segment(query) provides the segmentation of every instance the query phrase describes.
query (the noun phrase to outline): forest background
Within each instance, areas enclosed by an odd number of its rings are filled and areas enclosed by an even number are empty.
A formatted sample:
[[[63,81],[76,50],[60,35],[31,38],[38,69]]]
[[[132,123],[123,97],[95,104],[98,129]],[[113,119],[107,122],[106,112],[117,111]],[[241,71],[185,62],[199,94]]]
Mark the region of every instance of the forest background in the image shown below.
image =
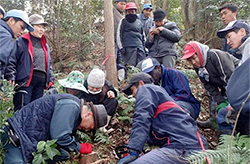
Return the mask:
[[[6,11],[13,9],[17,9],[26,10],[30,14],[38,13],[43,15],[45,19],[49,24],[46,34],[51,50],[51,54],[55,73],[68,71],[74,69],[82,70],[89,69],[94,65],[100,65],[105,58],[104,49],[104,39],[103,35],[104,31],[103,25],[104,17],[104,4],[106,0],[1,0],[0,4],[4,7]],[[217,30],[223,28],[224,26],[221,21],[218,9],[222,3],[229,2],[235,3],[239,7],[238,19],[248,22],[250,22],[250,0],[176,0],[134,0],[138,7],[138,13],[140,13],[144,3],[149,3],[153,4],[154,9],[161,8],[166,11],[168,20],[176,22],[182,33],[182,40],[178,43],[179,53],[181,57],[183,47],[187,41],[194,40],[208,45],[212,48],[221,48],[221,40],[216,35]],[[99,45],[97,49],[95,48]]]

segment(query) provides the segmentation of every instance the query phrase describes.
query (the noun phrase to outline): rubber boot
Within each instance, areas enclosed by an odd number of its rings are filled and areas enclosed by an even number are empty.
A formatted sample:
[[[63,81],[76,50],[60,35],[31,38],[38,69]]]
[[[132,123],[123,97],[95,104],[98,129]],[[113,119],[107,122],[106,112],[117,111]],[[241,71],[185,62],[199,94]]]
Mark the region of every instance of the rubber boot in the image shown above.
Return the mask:
[[[98,129],[103,133],[107,133],[108,134],[113,131],[115,130],[112,128],[111,128],[108,130],[106,129],[109,124],[110,120],[111,120],[111,116],[108,115],[107,118],[107,124],[104,126]]]
[[[214,127],[216,124],[215,112],[216,106],[216,102],[214,100],[210,99],[210,104],[209,102],[210,108],[210,118],[208,120],[204,121],[196,120],[196,122],[199,127],[208,128]]]

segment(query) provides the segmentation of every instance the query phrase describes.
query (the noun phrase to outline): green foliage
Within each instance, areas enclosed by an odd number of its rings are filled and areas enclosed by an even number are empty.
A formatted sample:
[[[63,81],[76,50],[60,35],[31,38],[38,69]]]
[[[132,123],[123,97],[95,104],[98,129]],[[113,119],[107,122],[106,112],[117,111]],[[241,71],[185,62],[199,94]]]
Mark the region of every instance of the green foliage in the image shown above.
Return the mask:
[[[13,115],[13,111],[10,109],[13,108],[13,104],[12,101],[14,92],[13,91],[14,86],[13,86],[6,80],[4,80],[0,79],[0,127],[6,124],[6,120]],[[3,159],[4,155],[3,146],[4,143],[1,143],[0,141],[0,163],[3,163]],[[4,133],[3,132],[0,128],[0,133]]]
[[[200,163],[205,163],[205,157],[207,156],[210,160],[211,163],[222,164],[228,163],[228,154],[231,153],[231,155],[232,159],[230,160],[232,164],[246,164],[250,162],[250,138],[249,138],[245,135],[239,136],[239,134],[238,134],[234,137],[232,146],[232,152],[228,152],[228,148],[230,143],[230,136],[228,135],[222,135],[220,138],[220,144],[217,148],[216,150],[206,150],[206,153],[201,152],[197,152],[186,158],[193,164]]]
[[[45,164],[49,163],[46,161],[50,160],[54,160],[53,159],[56,155],[60,155],[60,153],[56,148],[57,146],[56,141],[58,140],[50,140],[46,141],[42,141],[38,142],[37,147],[37,152],[33,152],[32,154],[34,157],[32,161],[32,163],[37,164]]]
[[[99,143],[106,144],[110,144],[111,142],[108,138],[108,136],[98,130],[96,132],[94,141]]]
[[[118,115],[117,118],[121,121],[127,123],[132,123],[133,114],[135,102],[135,98],[134,98],[131,96],[127,97],[122,93],[118,93],[118,97],[117,98],[119,106],[122,109],[117,111]]]
[[[89,136],[88,134],[78,130],[76,134],[76,138],[80,141],[84,142],[88,142],[88,143],[92,141],[91,136],[90,138],[90,134]]]

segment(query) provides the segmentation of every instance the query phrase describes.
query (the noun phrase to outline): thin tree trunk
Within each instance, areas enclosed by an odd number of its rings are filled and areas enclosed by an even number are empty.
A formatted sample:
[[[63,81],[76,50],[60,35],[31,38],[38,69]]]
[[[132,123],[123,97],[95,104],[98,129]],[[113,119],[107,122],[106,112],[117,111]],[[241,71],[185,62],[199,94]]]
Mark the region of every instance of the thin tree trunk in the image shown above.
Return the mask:
[[[105,30],[105,53],[107,61],[106,64],[107,75],[107,79],[116,87],[118,87],[117,72],[115,48],[114,39],[114,25],[113,14],[113,10],[110,10],[113,8],[112,4],[112,0],[105,0],[104,7],[104,16],[105,22],[104,20]]]
[[[168,0],[163,0],[163,3],[162,8],[167,14],[168,17]]]

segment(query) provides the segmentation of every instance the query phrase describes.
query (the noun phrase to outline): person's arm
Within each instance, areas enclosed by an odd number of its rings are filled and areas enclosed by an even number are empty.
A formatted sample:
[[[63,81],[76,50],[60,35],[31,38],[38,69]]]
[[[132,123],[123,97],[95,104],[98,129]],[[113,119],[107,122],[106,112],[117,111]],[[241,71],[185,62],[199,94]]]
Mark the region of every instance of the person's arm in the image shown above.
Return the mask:
[[[78,104],[74,101],[70,99],[62,99],[56,102],[54,112],[51,121],[50,127],[50,131],[51,139],[57,139],[57,143],[60,147],[65,148],[71,151],[75,151],[79,152],[81,148],[80,142],[76,141],[74,134],[79,123],[80,116],[80,112],[81,112],[79,104]]]
[[[11,54],[13,54],[15,51],[15,42],[12,38],[11,39],[9,35],[4,32],[0,32],[0,61],[2,65],[3,68],[7,66],[8,60]]]
[[[153,119],[154,113],[156,109],[158,106],[158,96],[150,92],[148,89],[143,86],[141,86],[138,90],[136,98],[135,110],[130,138],[128,144],[128,148],[135,150],[138,152],[141,152],[149,136],[149,131],[150,133],[151,126]]]
[[[48,88],[52,87],[53,85],[54,80],[53,69],[52,65],[51,58],[50,50],[48,44],[46,44],[48,55],[48,82],[47,80],[48,84]]]
[[[160,35],[172,41],[173,42],[178,42],[181,38],[181,34],[178,28],[174,22],[171,22],[164,26],[163,27],[162,32],[161,30]]]
[[[117,29],[116,38],[117,36],[116,40],[117,44],[119,50],[123,49],[123,43],[122,45],[123,37],[122,39],[123,35],[123,19],[125,18],[121,19],[118,25]]]
[[[228,53],[220,51],[221,52],[215,52],[217,51],[209,50],[212,51],[211,56],[212,62],[214,66],[216,69],[221,81],[223,82],[223,87],[225,87],[226,88],[228,81],[231,75],[235,69],[235,65],[234,62]],[[217,54],[219,53],[224,53],[222,54]]]
[[[14,52],[10,54],[9,60],[5,70],[5,79],[9,80],[13,85],[15,82],[17,70],[17,65],[18,59],[22,54],[23,53],[22,46],[20,46],[20,45],[22,41],[23,40],[19,40],[20,38],[16,41],[15,50],[16,51],[12,51]]]

